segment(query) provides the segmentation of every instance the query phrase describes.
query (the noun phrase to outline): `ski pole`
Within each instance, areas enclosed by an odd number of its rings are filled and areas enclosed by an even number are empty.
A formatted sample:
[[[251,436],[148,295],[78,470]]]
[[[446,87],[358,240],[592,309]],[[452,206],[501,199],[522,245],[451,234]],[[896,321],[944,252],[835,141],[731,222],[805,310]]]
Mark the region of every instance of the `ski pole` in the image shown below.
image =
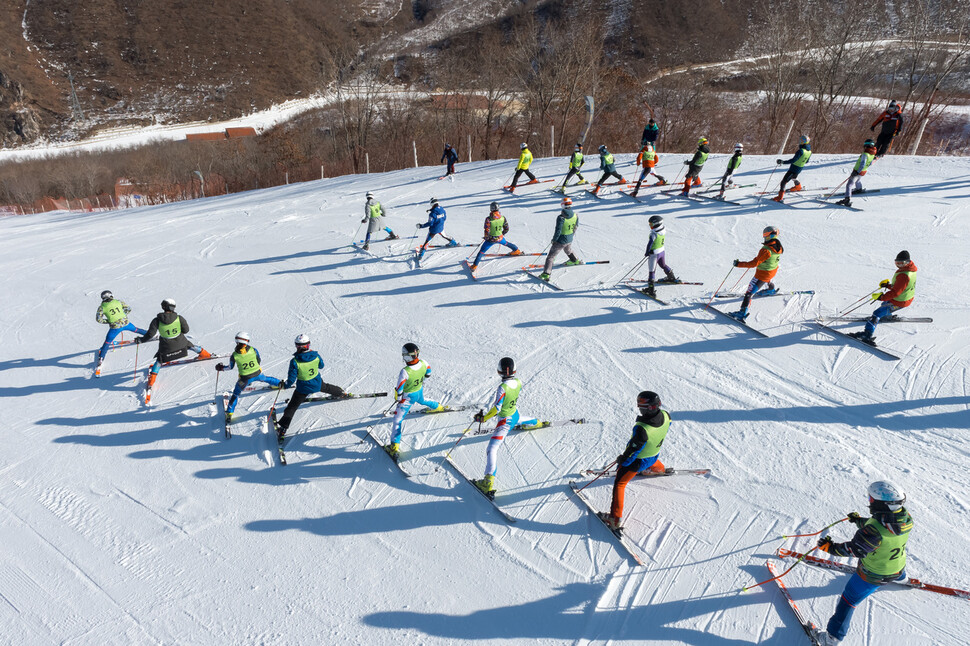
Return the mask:
[[[136,343],[136,353],[135,362],[133,370],[133,382],[137,382],[138,366],[138,352],[140,343]]]
[[[442,464],[449,458],[451,454],[460,442],[467,434],[473,428],[475,421],[473,420],[472,424],[462,432],[458,439],[442,459]],[[478,432],[475,434],[481,434],[482,421],[478,422]],[[440,470],[441,465],[436,466],[436,471]],[[481,410],[478,412],[482,413],[485,412]]]
[[[784,539],[804,537],[809,537],[818,535],[837,524],[848,520],[848,516],[827,526],[817,532],[805,534],[785,535],[779,536],[779,539]]]
[[[215,384],[215,388],[214,397],[215,399],[218,395],[218,387],[219,379],[221,375],[221,371],[217,369],[217,376]]]
[[[849,177],[848,177],[840,183],[832,192],[824,198],[822,199],[829,199],[834,196],[838,192],[842,185],[843,185],[848,181]]]
[[[605,467],[603,471],[600,473],[588,483],[576,491],[579,492],[589,486],[594,482],[604,475],[608,473],[610,468],[617,464],[618,458]]]
[[[732,292],[736,290],[738,286],[739,285],[740,285],[746,275],[750,270],[750,268],[746,268],[745,272],[743,273],[741,277],[735,284],[731,289]]]
[[[769,185],[774,172],[778,167],[777,163],[772,169],[769,175],[765,185],[762,192],[758,196],[758,204],[760,205],[763,195],[766,194]]]
[[[646,256],[638,262],[634,267],[617,281],[617,284],[624,282],[627,278],[635,272],[647,261],[648,257]]]
[[[729,270],[727,275],[726,275],[717,289],[715,290],[707,304],[706,307],[709,307],[711,303],[733,270],[734,266],[732,265]]]
[[[476,255],[484,243],[485,240],[483,239],[476,248],[466,259],[466,261],[470,263],[472,258]]]
[[[871,293],[868,293],[859,299],[848,306],[846,310],[838,314],[834,318],[840,318],[852,312],[866,304],[866,299],[871,299]]]
[[[363,225],[362,221],[358,226],[354,233],[352,237],[352,244],[356,244],[357,242],[357,236],[360,230]]]
[[[818,548],[818,544],[815,547],[803,554],[797,559],[793,565],[780,574],[755,584],[741,588],[739,592],[747,592],[747,591],[783,577],[788,574],[791,570],[804,560],[813,552]],[[808,536],[821,534],[835,525],[849,519],[848,518],[844,518],[830,524],[818,532],[806,536]]]

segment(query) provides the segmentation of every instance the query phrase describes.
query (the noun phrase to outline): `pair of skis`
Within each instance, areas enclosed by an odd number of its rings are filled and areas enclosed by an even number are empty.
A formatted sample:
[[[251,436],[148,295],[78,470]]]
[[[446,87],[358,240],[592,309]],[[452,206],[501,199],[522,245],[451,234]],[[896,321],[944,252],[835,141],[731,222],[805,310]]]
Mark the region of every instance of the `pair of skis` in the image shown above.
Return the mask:
[[[168,367],[188,364],[211,360],[227,358],[229,355],[210,354],[209,356],[203,357],[197,356],[192,358],[182,359],[166,362],[161,364],[161,367]],[[152,386],[146,386],[144,397],[144,402],[146,406],[151,405],[152,391]]]
[[[509,253],[503,254],[483,254],[483,258],[496,258],[519,257],[529,256],[538,257],[544,255],[543,253],[523,253],[513,256]],[[469,274],[473,280],[477,281],[478,279],[476,273],[472,269],[468,259],[462,259],[461,264]]]
[[[654,294],[650,294],[647,287],[637,286],[636,283],[643,283],[647,281],[636,279],[629,279],[624,281],[620,284],[662,305],[666,306],[669,304],[659,298]],[[655,287],[665,285],[703,285],[703,282],[671,281],[662,279],[654,283]]]
[[[550,280],[541,278],[539,274],[534,273],[532,270],[543,267],[545,265],[536,264],[533,264],[522,267],[522,271],[529,277],[557,291],[564,291],[563,288]],[[590,265],[609,264],[610,260],[601,260],[599,261],[584,261],[580,264],[571,265],[565,264],[558,265],[554,268],[561,269]]]
[[[268,430],[273,432],[276,436],[277,440],[279,457],[281,466],[287,465],[287,461],[285,451],[285,445],[289,438],[285,435],[281,436],[276,414],[276,403],[270,409],[267,416]],[[376,392],[374,393],[350,394],[343,397],[336,397],[328,395],[312,395],[306,399],[307,402],[347,401],[352,399],[373,398],[388,396],[386,392]],[[286,400],[282,403],[286,403],[290,400]],[[230,433],[227,437],[231,437]]]

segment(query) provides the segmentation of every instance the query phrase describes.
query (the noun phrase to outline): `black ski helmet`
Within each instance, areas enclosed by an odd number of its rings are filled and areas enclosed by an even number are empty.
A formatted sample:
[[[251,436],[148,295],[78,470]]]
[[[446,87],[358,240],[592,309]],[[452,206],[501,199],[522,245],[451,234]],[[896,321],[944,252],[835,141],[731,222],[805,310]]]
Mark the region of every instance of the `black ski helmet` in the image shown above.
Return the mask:
[[[898,253],[895,259],[895,262],[903,262],[907,263],[911,261],[910,253],[906,249]]]
[[[649,226],[653,229],[663,225],[663,218],[658,215],[654,215],[649,218]]]
[[[659,395],[652,391],[641,391],[637,397],[637,407],[642,415],[646,415],[655,413],[660,409],[661,403]]]
[[[112,292],[108,290],[104,290],[100,295],[102,302],[106,302],[110,301],[114,299]]]
[[[503,357],[498,364],[498,373],[504,378],[512,377],[516,373],[514,360],[509,357]]]
[[[167,298],[161,302],[161,307],[163,311],[168,312],[174,312],[176,308],[176,304],[174,300],[175,299]]]
[[[402,357],[407,365],[415,364],[419,359],[419,349],[417,345],[413,343],[405,343],[402,348]]]

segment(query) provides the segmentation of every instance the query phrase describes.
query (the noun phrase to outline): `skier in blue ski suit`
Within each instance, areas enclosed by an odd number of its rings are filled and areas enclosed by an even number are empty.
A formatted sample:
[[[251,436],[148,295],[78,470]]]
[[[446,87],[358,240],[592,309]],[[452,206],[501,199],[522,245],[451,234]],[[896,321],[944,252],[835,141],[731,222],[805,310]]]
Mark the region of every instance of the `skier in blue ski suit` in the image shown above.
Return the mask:
[[[450,243],[447,245],[453,247],[459,244],[453,239],[443,234],[446,217],[446,213],[444,208],[440,206],[436,198],[432,198],[430,202],[432,207],[429,211],[428,219],[426,223],[417,225],[417,228],[428,228],[428,232],[426,240],[421,246],[418,257],[422,258],[428,247],[432,239],[436,235],[440,235]]]
[[[282,417],[278,423],[278,437],[282,438],[285,434],[298,407],[312,394],[322,392],[329,395],[333,398],[343,398],[352,396],[340,387],[323,381],[321,375],[324,364],[321,356],[315,351],[310,349],[310,338],[306,335],[301,333],[294,341],[296,350],[290,362],[286,381],[282,388],[289,388],[295,385],[295,392],[291,397]]]
[[[241,332],[236,335],[235,340],[237,344],[227,365],[221,362],[215,366],[216,371],[231,370],[238,367],[239,372],[237,381],[226,407],[226,413],[227,421],[231,420],[232,415],[237,404],[239,395],[249,385],[256,382],[268,383],[272,388],[282,388],[283,381],[263,374],[261,368],[261,358],[257,349],[249,345],[249,334]]]
[[[441,162],[447,162],[447,171],[445,176],[451,175],[456,173],[454,166],[458,159],[458,155],[455,149],[449,144],[445,144],[445,146],[441,160]]]

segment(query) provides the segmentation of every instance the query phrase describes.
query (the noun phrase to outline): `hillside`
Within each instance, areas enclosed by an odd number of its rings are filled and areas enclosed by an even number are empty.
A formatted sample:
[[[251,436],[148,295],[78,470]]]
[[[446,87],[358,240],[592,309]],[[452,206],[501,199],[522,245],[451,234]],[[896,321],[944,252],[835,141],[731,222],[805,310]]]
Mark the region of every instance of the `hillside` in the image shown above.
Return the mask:
[[[489,201],[498,200],[512,227],[507,237],[527,251],[541,251],[549,239],[560,200],[541,183],[512,197],[498,189],[515,164],[510,160],[461,165],[454,181],[437,181],[439,167],[336,178],[165,206],[81,215],[60,213],[0,219],[0,269],[10,278],[0,319],[1,456],[0,632],[27,644],[399,643],[785,645],[807,643],[777,588],[768,586],[739,596],[737,589],[764,578],[779,535],[814,531],[854,510],[865,512],[867,483],[889,477],[905,488],[916,524],[909,545],[909,574],[934,583],[970,589],[964,560],[970,534],[970,490],[966,478],[970,364],[966,254],[970,223],[960,216],[970,192],[970,160],[897,156],[879,160],[865,181],[881,193],[856,198],[860,213],[806,203],[785,207],[741,197],[741,207],[655,196],[640,204],[615,194],[597,200],[576,193],[579,255],[611,264],[557,270],[554,276],[567,291],[557,293],[521,275],[522,259],[488,260],[474,283],[457,263],[469,249],[432,251],[420,271],[409,264],[409,239],[434,195],[448,211],[446,233],[477,243]],[[498,503],[519,520],[512,526],[440,460],[470,423],[465,412],[408,419],[404,433],[406,479],[363,435],[368,427],[387,438],[386,399],[305,405],[297,413],[284,467],[263,425],[272,394],[244,395],[232,439],[225,440],[212,395],[232,384],[209,363],[162,369],[152,408],[140,404],[150,346],[112,350],[101,379],[91,379],[92,355],[106,332],[93,318],[104,288],[129,301],[134,324],[145,327],[165,296],[176,299],[195,339],[212,352],[229,352],[236,331],[249,331],[268,375],[283,376],[297,333],[308,333],[325,360],[324,378],[358,393],[391,388],[401,366],[400,345],[413,340],[434,369],[425,393],[451,403],[483,404],[495,391],[497,359],[512,355],[525,385],[518,404],[523,413],[546,419],[585,417],[591,423],[510,434],[499,454]],[[640,567],[619,551],[611,535],[571,497],[567,484],[578,470],[610,463],[628,440],[638,390],[656,389],[675,421],[660,454],[669,467],[712,467],[713,474],[632,483],[627,490],[626,531],[647,564]],[[889,587],[865,601],[844,644],[963,644],[970,624],[970,601]],[[893,257],[908,248],[920,270],[916,300],[907,315],[934,317],[933,324],[883,324],[876,336],[903,359],[893,362],[819,331],[810,321],[862,297],[893,271]],[[765,224],[778,224],[786,248],[777,282],[782,290],[814,289],[817,293],[757,300],[750,321],[764,340],[702,308],[735,259],[755,256]],[[679,276],[705,285],[666,287],[667,308],[612,284],[640,261],[650,214],[667,220],[667,260]],[[848,577],[801,565],[786,578],[799,603],[817,622],[827,620]],[[350,248],[368,189],[391,210],[387,223],[405,239],[373,245],[374,256]],[[853,160],[818,154],[801,177],[808,188],[838,185]],[[762,187],[779,181],[773,160],[749,155],[736,179]],[[461,467],[479,477],[488,437],[468,436],[452,454]],[[560,176],[562,159],[541,159],[532,167],[540,177]],[[586,490],[601,509],[608,504],[611,483],[599,481]],[[675,177],[681,158],[667,154],[659,172]],[[725,156],[712,154],[707,167],[722,170]],[[850,529],[839,524],[832,535],[846,541]]]

